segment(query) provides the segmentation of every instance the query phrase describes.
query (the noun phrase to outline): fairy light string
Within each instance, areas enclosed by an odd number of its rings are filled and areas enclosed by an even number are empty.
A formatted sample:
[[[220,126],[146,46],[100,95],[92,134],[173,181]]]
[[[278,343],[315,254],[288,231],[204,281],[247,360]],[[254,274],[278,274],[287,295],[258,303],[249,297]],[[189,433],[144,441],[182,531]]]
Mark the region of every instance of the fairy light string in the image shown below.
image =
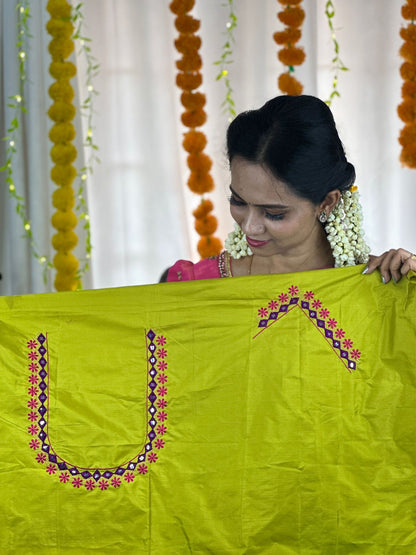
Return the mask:
[[[206,121],[207,116],[204,108],[206,101],[206,95],[196,90],[202,85],[202,61],[199,51],[201,44],[201,38],[196,34],[201,22],[188,13],[194,8],[195,0],[174,0],[168,5],[175,17],[175,26],[180,35],[174,41],[177,51],[181,54],[181,58],[176,61],[177,72],[176,84],[182,90],[181,103],[184,108],[181,118],[182,124],[190,130],[185,133],[182,145],[187,154],[187,163],[190,173],[187,183],[190,190],[201,196],[200,204],[193,212],[195,219],[194,228],[201,237],[197,244],[197,249],[202,259],[219,254],[222,248],[222,243],[214,234],[218,225],[217,218],[212,214],[213,204],[211,200],[205,198],[204,194],[214,189],[214,182],[210,172],[212,165],[212,159],[204,152],[207,142],[205,134],[199,129]]]
[[[340,49],[333,22],[335,14],[335,8],[334,4],[331,0],[327,0],[325,7],[325,15],[326,15],[329,28],[334,49],[334,56],[332,60],[333,79],[332,80],[332,89],[327,100],[325,102],[330,107],[335,97],[341,97],[338,89],[339,73],[341,71],[348,71],[348,69],[342,61],[340,57]]]
[[[404,41],[399,51],[400,55],[404,60],[400,67],[400,74],[403,81],[401,91],[402,100],[397,108],[398,116],[404,123],[398,139],[401,146],[400,160],[403,165],[409,168],[416,168],[416,27],[415,23],[416,17],[416,0],[408,0],[401,6],[401,14],[407,25],[400,28],[400,36]]]
[[[299,80],[294,76],[296,66],[302,65],[306,57],[303,47],[296,46],[301,37],[301,27],[305,17],[305,13],[301,5],[302,0],[277,0],[284,8],[278,12],[277,17],[285,26],[284,30],[274,33],[273,37],[275,42],[280,46],[278,53],[278,58],[283,64],[287,66],[287,70],[278,76],[278,87],[283,94],[294,95],[300,95],[303,91],[303,86]]]

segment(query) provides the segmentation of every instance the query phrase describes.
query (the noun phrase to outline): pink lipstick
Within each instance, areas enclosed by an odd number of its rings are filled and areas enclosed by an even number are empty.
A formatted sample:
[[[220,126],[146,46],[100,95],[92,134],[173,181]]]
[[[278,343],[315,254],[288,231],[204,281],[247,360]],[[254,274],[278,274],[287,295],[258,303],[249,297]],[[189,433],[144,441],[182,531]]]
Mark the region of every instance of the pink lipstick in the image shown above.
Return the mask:
[[[247,243],[251,246],[254,247],[261,247],[267,244],[270,241],[258,241],[246,236]]]

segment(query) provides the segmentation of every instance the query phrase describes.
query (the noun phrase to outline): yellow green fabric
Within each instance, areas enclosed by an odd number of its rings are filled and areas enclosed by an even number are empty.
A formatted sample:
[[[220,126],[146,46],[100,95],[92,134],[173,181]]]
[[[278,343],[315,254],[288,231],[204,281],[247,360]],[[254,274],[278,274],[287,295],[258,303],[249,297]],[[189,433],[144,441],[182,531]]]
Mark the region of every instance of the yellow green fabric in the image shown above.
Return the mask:
[[[379,274],[361,275],[362,267],[281,275],[211,280],[89,291],[0,298],[0,552],[15,554],[188,554],[416,554],[416,280],[409,278],[383,286]]]

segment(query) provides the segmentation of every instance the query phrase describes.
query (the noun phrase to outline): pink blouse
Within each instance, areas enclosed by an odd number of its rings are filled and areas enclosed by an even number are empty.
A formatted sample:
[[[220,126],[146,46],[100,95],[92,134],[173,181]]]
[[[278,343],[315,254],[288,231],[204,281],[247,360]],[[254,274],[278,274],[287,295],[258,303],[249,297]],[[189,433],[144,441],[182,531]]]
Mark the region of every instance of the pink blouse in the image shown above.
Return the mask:
[[[167,277],[167,282],[180,281],[197,280],[227,277],[232,277],[230,261],[230,256],[227,251],[223,251],[217,256],[212,258],[204,259],[195,264],[190,261],[184,260],[177,261],[169,270]]]

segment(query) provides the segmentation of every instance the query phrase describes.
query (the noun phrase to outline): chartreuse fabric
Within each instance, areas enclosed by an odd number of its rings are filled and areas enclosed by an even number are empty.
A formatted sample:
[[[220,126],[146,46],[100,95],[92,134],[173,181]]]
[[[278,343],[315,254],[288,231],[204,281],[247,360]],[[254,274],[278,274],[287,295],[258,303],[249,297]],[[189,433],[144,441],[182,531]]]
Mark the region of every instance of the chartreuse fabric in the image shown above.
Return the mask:
[[[0,439],[0,553],[23,554],[87,553],[166,554],[206,553],[221,554],[414,554],[416,548],[416,283],[409,278],[383,285],[379,274],[361,275],[362,267],[281,275],[211,280],[91,291],[0,298]]]

